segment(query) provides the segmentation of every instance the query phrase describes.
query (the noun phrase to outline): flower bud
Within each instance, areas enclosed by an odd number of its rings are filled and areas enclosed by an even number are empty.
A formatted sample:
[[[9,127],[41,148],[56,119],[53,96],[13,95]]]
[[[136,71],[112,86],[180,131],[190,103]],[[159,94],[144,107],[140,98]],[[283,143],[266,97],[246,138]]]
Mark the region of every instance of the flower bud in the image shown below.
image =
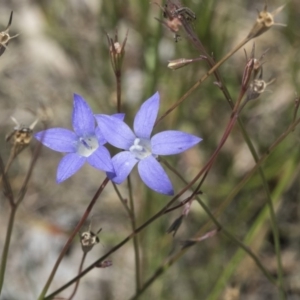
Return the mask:
[[[205,58],[202,56],[198,57],[200,58],[190,59],[181,58],[173,60],[169,60],[168,67],[169,68],[173,70],[179,69],[180,68],[185,67],[185,66],[197,61],[203,60]]]

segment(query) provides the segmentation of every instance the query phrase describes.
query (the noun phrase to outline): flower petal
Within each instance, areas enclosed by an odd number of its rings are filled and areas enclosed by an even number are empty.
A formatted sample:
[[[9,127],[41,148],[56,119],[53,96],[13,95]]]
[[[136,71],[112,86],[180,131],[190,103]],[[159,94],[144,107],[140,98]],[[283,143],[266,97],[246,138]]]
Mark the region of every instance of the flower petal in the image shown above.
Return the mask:
[[[118,119],[123,121],[125,117],[125,113],[117,113],[110,116],[113,117],[114,117]]]
[[[107,143],[107,142],[102,133],[99,127],[97,125],[95,129],[95,134],[99,143],[99,145],[103,145]],[[123,121],[124,120],[125,114],[123,113],[116,113],[118,114],[114,114],[110,116],[113,117]]]
[[[156,92],[156,93],[143,103],[136,115],[134,121],[134,131],[137,137],[147,139],[149,139],[155,122],[156,120],[159,108],[160,97],[158,92]]]
[[[74,105],[72,119],[73,128],[75,132],[79,137],[83,137],[93,135],[95,126],[95,121],[92,110],[86,102],[80,95],[74,94]]]
[[[180,131],[164,131],[154,135],[151,139],[151,145],[152,153],[158,155],[168,155],[177,154],[182,152],[192,147],[201,141],[202,139],[193,135],[188,134]]]
[[[78,142],[78,138],[75,133],[67,129],[61,128],[51,128],[53,129],[49,129],[42,131],[41,131],[35,134],[34,137],[42,143],[42,144],[55,151],[62,152],[76,152],[77,142]]]
[[[156,159],[155,159],[152,155],[142,160],[138,163],[138,170],[141,177],[141,178],[146,185],[153,190],[159,193],[170,195],[174,195],[174,191],[170,180],[164,170]]]
[[[115,117],[106,115],[95,115],[98,125],[105,139],[112,145],[118,148],[127,150],[128,149],[132,146],[134,141],[136,137],[135,136],[129,127],[121,120]]]
[[[114,170],[111,160],[110,154],[108,150],[103,146],[99,146],[97,150],[91,155],[87,158],[88,163],[92,166],[100,170],[107,172],[113,172]]]
[[[102,133],[102,132],[98,126],[96,126],[95,130],[95,134],[98,141],[99,145],[103,145],[107,143],[107,141],[104,137]]]
[[[57,171],[57,176],[56,180],[58,184],[70,177],[75,173],[82,167],[86,160],[86,158],[78,155],[74,153],[70,153],[70,154],[65,155],[60,162]]]
[[[124,151],[115,155],[112,159],[112,161],[115,171],[114,173],[107,173],[107,176],[114,182],[118,184],[122,183],[127,177],[137,162],[138,162],[132,154],[128,151]]]

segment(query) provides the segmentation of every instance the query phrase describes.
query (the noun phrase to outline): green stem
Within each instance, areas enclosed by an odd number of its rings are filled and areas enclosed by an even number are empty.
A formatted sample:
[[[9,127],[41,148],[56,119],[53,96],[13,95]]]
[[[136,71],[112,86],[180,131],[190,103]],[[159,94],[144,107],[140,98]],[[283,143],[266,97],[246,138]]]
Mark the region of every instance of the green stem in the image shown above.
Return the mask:
[[[233,235],[223,226],[221,224],[209,209],[207,205],[202,201],[200,197],[197,196],[196,198],[198,202],[214,224],[216,225],[218,231],[220,231],[228,238],[232,240],[247,253],[250,255],[255,262],[260,270],[262,271],[269,280],[272,283],[276,285],[276,281],[264,267],[254,253],[245,245]],[[136,296],[140,295],[139,294],[138,292]],[[181,176],[179,177],[183,180]]]
[[[278,285],[280,295],[280,299],[285,299],[284,285],[283,278],[283,271],[281,257],[280,245],[278,229],[275,213],[272,200],[267,182],[263,171],[261,166],[259,166],[258,169],[259,174],[261,178],[266,195],[267,201],[269,208],[271,224],[274,241],[275,245],[275,249],[277,261],[278,273],[279,287]],[[245,130],[243,126],[241,126],[242,132],[243,130],[243,135],[249,148],[254,159],[256,163],[260,160],[259,159],[254,147],[250,139],[247,134],[244,134]]]
[[[135,269],[136,285],[136,289],[137,293],[140,290],[141,284],[140,263],[139,247],[138,240],[138,236],[134,234],[133,240],[135,259]],[[135,232],[136,228],[136,222],[135,213],[134,202],[132,192],[132,187],[130,178],[130,174],[127,179],[128,185],[129,195],[129,199],[131,210],[131,221],[132,231]]]
[[[233,274],[236,268],[241,265],[241,261],[243,257],[243,254],[239,248],[231,259],[227,266],[219,277],[211,293],[208,298],[210,300],[214,300],[219,299],[221,293],[230,278]],[[296,165],[294,161],[290,160],[285,164],[283,172],[281,170],[281,179],[279,183],[271,195],[278,207],[279,204],[279,200],[285,186],[292,184],[293,180],[291,177],[298,178],[293,175],[295,174],[294,169],[295,168],[291,167]],[[257,217],[255,222],[250,229],[244,239],[245,243],[249,244],[253,244],[255,242],[257,235],[261,236],[263,229],[263,224],[268,217],[269,212],[269,208],[265,206],[263,209],[262,209]]]

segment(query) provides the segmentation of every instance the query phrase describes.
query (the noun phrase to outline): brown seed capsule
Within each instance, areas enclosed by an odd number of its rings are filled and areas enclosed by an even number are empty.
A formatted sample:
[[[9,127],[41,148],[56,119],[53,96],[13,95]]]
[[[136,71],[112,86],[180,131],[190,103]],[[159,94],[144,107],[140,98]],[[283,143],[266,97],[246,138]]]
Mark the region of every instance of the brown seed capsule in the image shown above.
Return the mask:
[[[24,126],[20,124],[19,123],[14,117],[11,117],[11,118],[16,125],[14,128],[14,130],[6,136],[6,141],[10,141],[13,137],[13,144],[16,145],[24,146],[29,144],[32,138],[33,130],[38,121],[38,119],[33,122],[30,126]]]
[[[256,20],[256,22],[247,37],[249,39],[250,39],[254,38],[262,34],[266,31],[268,30],[274,25],[286,26],[287,25],[276,23],[274,21],[274,16],[280,12],[284,7],[286,5],[281,6],[271,13],[267,11],[267,6],[266,4],[264,8],[262,11],[258,12],[258,16]]]
[[[116,75],[119,73],[120,73],[123,60],[125,53],[125,47],[127,40],[128,32],[127,30],[126,36],[121,45],[118,40],[118,35],[117,31],[116,31],[114,39],[110,38],[108,34],[106,33],[108,41],[109,47],[109,53],[113,69]]]
[[[166,4],[163,6],[155,2],[154,3],[160,7],[162,9],[165,20],[161,20],[157,18],[154,18],[158,21],[164,25],[170,30],[174,33],[174,39],[176,43],[177,41],[180,36],[178,32],[183,23],[184,22],[188,22],[192,21],[196,19],[196,15],[195,14],[191,9],[187,7],[183,7],[179,1],[177,0],[167,0]]]
[[[266,83],[264,80],[260,79],[256,79],[251,83],[247,92],[246,102],[247,101],[254,100],[259,98],[261,94],[265,92],[267,86],[274,82],[275,80],[275,78]]]
[[[96,244],[100,242],[98,235],[101,231],[102,229],[101,227],[96,234],[90,230],[82,233],[80,236],[80,240],[83,252],[85,253],[90,251],[94,246]]]
[[[198,58],[192,59],[178,58],[180,59],[170,60],[168,64],[168,68],[175,70],[181,68],[194,62],[199,61],[205,59],[205,57],[201,56]]]
[[[10,36],[9,33],[9,29],[11,25],[13,16],[13,12],[11,12],[10,18],[7,26],[5,30],[1,32],[0,33],[0,56],[4,53],[7,48],[8,42],[12,39],[18,36],[20,34],[13,35],[15,36]]]

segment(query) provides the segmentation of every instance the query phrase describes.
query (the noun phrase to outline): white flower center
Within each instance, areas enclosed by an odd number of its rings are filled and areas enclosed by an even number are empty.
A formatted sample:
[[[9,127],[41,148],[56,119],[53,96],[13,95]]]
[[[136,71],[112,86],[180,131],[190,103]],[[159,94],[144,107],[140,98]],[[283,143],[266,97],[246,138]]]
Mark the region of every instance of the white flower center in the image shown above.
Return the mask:
[[[134,141],[133,145],[129,148],[129,151],[134,155],[136,159],[141,160],[147,157],[152,154],[150,140],[140,139],[141,138],[136,138]]]
[[[99,146],[99,144],[97,138],[94,136],[90,136],[92,137],[80,137],[79,139],[77,151],[78,154],[85,157],[89,157]]]

